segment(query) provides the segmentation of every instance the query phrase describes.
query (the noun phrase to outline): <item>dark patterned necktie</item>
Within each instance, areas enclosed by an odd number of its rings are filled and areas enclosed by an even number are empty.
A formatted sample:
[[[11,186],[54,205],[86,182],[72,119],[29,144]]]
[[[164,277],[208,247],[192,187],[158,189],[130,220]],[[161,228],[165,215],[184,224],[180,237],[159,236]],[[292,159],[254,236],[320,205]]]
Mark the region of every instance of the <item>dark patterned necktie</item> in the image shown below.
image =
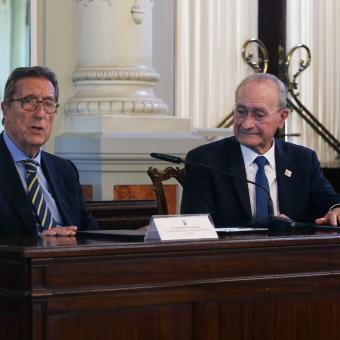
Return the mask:
[[[263,156],[258,156],[254,161],[258,166],[258,168],[255,179],[255,183],[258,184],[267,189],[267,193],[262,187],[256,186],[255,191],[256,202],[255,206],[256,210],[256,218],[266,217],[269,216],[269,199],[268,195],[269,191],[269,186],[267,176],[266,176],[264,167],[268,160]]]
[[[34,161],[29,159],[24,161],[23,162],[27,171],[27,175],[26,180],[28,191],[29,196],[31,199],[34,210],[39,221],[41,225],[42,229],[49,229],[54,226],[57,226],[53,218],[50,210],[45,200],[42,189],[38,180],[37,173],[37,166],[38,164]]]

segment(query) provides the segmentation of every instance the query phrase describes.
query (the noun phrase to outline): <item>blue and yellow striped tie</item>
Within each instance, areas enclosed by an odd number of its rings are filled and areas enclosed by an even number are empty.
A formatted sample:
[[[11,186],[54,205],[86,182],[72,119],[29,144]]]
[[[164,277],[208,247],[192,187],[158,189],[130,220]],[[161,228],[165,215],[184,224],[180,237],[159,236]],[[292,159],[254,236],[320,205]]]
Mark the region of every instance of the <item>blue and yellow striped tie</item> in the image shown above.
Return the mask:
[[[33,160],[28,159],[28,160],[23,161],[27,171],[27,175],[26,180],[28,191],[29,197],[30,197],[37,217],[41,225],[42,229],[49,229],[56,225],[49,208],[45,200],[37,175],[37,168],[38,164]]]

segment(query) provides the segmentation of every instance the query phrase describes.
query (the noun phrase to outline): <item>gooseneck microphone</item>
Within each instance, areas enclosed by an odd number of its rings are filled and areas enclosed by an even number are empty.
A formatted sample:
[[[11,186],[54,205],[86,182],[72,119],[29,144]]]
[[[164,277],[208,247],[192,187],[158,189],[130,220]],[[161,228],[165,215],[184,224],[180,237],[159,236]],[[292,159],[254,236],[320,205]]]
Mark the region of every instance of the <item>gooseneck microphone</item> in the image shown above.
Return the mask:
[[[269,215],[271,216],[274,214],[273,203],[268,189],[262,185],[254,182],[244,177],[232,174],[232,173],[207,165],[200,163],[193,162],[185,160],[179,157],[166,154],[158,153],[151,153],[150,156],[154,158],[168,162],[179,164],[182,163],[195,166],[199,166],[213,171],[223,175],[238,179],[244,182],[250,183],[254,185],[259,187],[266,192],[266,194],[268,197],[268,207]]]
[[[163,160],[167,162],[175,163],[177,164],[184,163],[188,163],[188,161],[184,160],[181,158],[176,156],[160,153],[151,153],[150,156],[156,159]]]
[[[285,231],[292,230],[300,228],[318,230],[328,230],[339,231],[340,227],[328,226],[315,225],[307,223],[297,222],[289,218],[274,216],[273,202],[271,198],[270,191],[265,187],[257,183],[246,178],[241,176],[235,175],[231,173],[205,164],[188,161],[176,156],[160,153],[151,153],[150,156],[157,159],[172,163],[179,164],[181,163],[200,167],[211,170],[222,175],[227,176],[238,179],[244,182],[249,183],[261,188],[265,192],[268,197],[269,216],[262,218],[254,219],[238,227],[245,228],[267,228],[271,231]]]

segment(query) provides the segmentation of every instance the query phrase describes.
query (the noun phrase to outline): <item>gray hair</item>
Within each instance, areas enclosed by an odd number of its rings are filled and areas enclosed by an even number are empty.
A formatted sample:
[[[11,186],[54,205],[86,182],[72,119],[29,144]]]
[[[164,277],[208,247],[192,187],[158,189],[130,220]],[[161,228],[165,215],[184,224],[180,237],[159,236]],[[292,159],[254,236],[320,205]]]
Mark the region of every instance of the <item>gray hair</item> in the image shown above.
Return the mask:
[[[287,107],[287,90],[285,84],[278,78],[275,75],[267,73],[256,73],[249,76],[242,80],[242,81],[238,86],[235,93],[235,99],[237,103],[237,101],[239,96],[239,92],[241,88],[242,88],[250,82],[255,81],[261,82],[265,82],[267,81],[272,83],[276,85],[279,90],[279,109],[283,109]]]
[[[9,105],[14,96],[16,92],[16,83],[20,80],[24,78],[32,77],[39,78],[44,78],[50,81],[54,87],[54,98],[56,102],[58,102],[59,94],[59,90],[57,78],[54,72],[49,69],[50,68],[38,66],[34,66],[32,67],[21,67],[14,69],[8,78],[5,85],[4,94],[4,100],[3,100],[6,105]]]

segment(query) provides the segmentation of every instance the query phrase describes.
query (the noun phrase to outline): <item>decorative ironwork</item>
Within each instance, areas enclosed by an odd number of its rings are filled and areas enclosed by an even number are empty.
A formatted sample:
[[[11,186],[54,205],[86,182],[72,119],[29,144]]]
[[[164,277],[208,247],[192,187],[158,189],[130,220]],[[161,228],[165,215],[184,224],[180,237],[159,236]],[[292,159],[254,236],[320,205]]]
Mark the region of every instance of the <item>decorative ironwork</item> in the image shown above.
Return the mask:
[[[296,80],[299,77],[301,73],[309,67],[311,62],[311,54],[310,50],[307,46],[303,44],[300,44],[294,47],[288,52],[285,64],[285,77],[286,85],[288,89],[289,92],[293,92],[297,97],[299,94],[298,92],[294,92],[298,89],[298,84]],[[290,75],[290,74],[289,70],[292,63],[293,55],[300,50],[305,50],[307,58],[306,60],[302,59],[303,58],[300,59],[298,64],[299,66],[297,71],[293,76],[291,80]]]
[[[282,75],[290,96],[287,100],[289,108],[293,110],[330,146],[337,152],[337,158],[340,158],[340,143],[334,135],[308,110],[298,97],[299,95],[297,78],[311,65],[311,53],[309,48],[303,44],[299,44],[291,49],[288,53],[285,62],[283,51],[281,51],[279,46],[280,61],[281,67],[284,63],[284,71]],[[242,56],[245,62],[256,72],[267,72],[269,63],[267,50],[264,44],[260,40],[252,38],[246,41],[242,48]],[[293,58],[297,52],[302,53],[304,50],[305,59],[301,57],[298,63],[298,69],[291,77],[293,62]],[[233,123],[233,112],[230,112],[216,127],[230,127]],[[251,44],[256,44],[258,48],[257,62],[252,52],[247,52],[247,50]],[[297,134],[290,134],[295,136]]]
[[[268,69],[269,60],[268,57],[268,52],[263,42],[255,38],[254,38],[247,40],[244,44],[242,48],[242,57],[245,62],[256,72],[261,72],[266,73]],[[251,45],[255,45],[255,48],[257,48],[256,55],[257,53],[257,60],[255,60],[253,51],[248,51]]]
[[[257,73],[261,72],[266,73],[268,69],[269,60],[268,56],[268,52],[263,42],[255,38],[251,38],[245,42],[242,48],[242,57],[245,62]],[[219,128],[227,128],[233,125],[234,117],[233,112],[231,112],[216,126]],[[254,54],[250,49],[256,50],[256,61]]]
[[[232,126],[234,119],[233,111],[227,115],[217,126],[217,128],[228,128]]]
[[[309,48],[305,44],[301,44],[294,47],[288,52],[285,64],[285,82],[289,93],[291,97],[287,99],[288,106],[298,114],[323,140],[335,150],[337,154],[337,158],[339,158],[340,152],[340,143],[337,139],[306,107],[301,101],[298,97],[299,96],[297,78],[310,66],[311,60],[311,53]],[[290,78],[290,69],[292,65],[292,60],[295,53],[301,49],[306,51],[306,60],[301,58],[298,63],[298,70]]]

